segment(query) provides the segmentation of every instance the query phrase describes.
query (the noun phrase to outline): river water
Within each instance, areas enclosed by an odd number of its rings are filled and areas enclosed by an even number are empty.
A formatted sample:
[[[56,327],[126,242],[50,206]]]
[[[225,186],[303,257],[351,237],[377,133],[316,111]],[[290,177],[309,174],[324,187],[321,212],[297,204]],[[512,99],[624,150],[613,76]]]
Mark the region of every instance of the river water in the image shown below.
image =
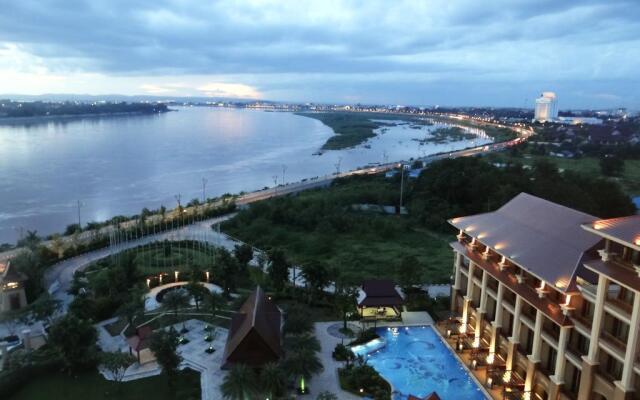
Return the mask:
[[[206,178],[206,197],[255,190],[274,185],[274,176],[282,184],[284,167],[284,181],[290,182],[335,172],[337,162],[343,171],[372,163],[414,158],[443,151],[449,151],[490,141],[481,134],[475,139],[440,144],[430,143],[422,145],[413,139],[421,139],[440,125],[418,126],[396,121],[396,125],[381,128],[378,136],[353,149],[325,152],[321,155],[314,155],[333,133],[331,129],[314,119],[283,112],[268,112],[255,110],[189,107],[158,115],[120,116],[44,121],[18,125],[0,125],[0,242],[13,243],[22,231],[37,229],[40,235],[63,231],[65,226],[78,221],[77,201],[81,203],[80,211],[82,223],[105,220],[116,215],[138,214],[142,208],[175,207],[178,193],[183,204],[194,198],[202,198],[202,179]]]

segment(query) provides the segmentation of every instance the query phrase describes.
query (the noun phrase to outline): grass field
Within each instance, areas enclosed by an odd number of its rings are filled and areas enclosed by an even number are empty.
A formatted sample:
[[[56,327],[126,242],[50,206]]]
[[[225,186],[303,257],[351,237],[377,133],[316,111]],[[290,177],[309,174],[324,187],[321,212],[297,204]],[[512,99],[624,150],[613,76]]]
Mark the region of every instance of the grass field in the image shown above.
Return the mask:
[[[108,381],[96,372],[88,373],[77,376],[70,376],[66,374],[53,374],[39,377],[5,400],[105,400],[109,399],[130,400],[150,399],[157,400],[171,400],[178,399],[193,400],[200,399],[200,374],[191,370],[185,370],[178,378],[175,396],[170,393],[164,376],[157,376],[128,382],[118,383]]]
[[[380,177],[351,179],[327,189],[304,192],[297,197],[265,201],[241,213],[222,227],[224,231],[260,248],[281,247],[292,262],[298,265],[318,261],[339,269],[346,279],[355,284],[361,283],[363,278],[382,277],[396,278],[396,267],[404,257],[415,256],[422,267],[423,282],[448,283],[452,262],[452,253],[448,243],[453,237],[434,233],[412,223],[411,216],[385,215],[352,211],[349,205],[361,203],[394,204],[397,191],[394,184]]]
[[[556,164],[561,169],[574,171],[586,174],[592,176],[602,176],[598,158],[588,157],[572,159],[547,156],[537,156],[525,154],[524,156],[519,156],[515,157],[504,152],[492,154],[488,159],[500,162],[518,162],[524,165],[532,165],[537,160],[541,159],[549,161]],[[640,160],[625,160],[625,167],[623,175],[618,178],[607,178],[618,182],[626,193],[633,197],[640,196]]]

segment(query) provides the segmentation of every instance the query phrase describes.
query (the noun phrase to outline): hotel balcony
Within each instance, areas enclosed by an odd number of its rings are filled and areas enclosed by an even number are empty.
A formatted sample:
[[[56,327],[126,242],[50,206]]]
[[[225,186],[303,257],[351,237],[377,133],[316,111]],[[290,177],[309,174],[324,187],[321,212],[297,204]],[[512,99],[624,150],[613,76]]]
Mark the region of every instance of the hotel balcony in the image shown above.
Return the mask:
[[[601,346],[607,349],[611,353],[616,354],[620,360],[624,360],[626,349],[627,341],[610,333],[605,330],[601,331]]]
[[[500,271],[499,260],[490,259],[484,259],[481,254],[463,243],[454,242],[450,244],[454,250],[464,255],[477,265],[481,269],[489,273],[491,277],[502,283],[509,289],[521,297],[537,309],[542,311],[549,319],[561,326],[569,326],[573,324],[562,312],[560,305],[547,298],[541,298],[534,288],[525,283],[518,283],[516,276],[509,269]],[[507,296],[505,296],[505,303],[508,303]],[[535,322],[535,313],[532,319]]]

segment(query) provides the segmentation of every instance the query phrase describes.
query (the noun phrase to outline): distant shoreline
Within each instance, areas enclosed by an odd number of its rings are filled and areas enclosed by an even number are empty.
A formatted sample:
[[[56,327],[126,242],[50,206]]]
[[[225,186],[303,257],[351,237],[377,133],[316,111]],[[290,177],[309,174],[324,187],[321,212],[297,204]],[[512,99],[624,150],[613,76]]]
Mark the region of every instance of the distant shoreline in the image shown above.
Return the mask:
[[[139,111],[104,113],[65,114],[55,115],[42,115],[23,117],[0,117],[0,125],[26,125],[30,123],[35,123],[62,120],[66,120],[101,117],[123,116],[146,115],[153,115],[173,111],[179,111],[174,109],[168,109],[167,111],[149,112]]]

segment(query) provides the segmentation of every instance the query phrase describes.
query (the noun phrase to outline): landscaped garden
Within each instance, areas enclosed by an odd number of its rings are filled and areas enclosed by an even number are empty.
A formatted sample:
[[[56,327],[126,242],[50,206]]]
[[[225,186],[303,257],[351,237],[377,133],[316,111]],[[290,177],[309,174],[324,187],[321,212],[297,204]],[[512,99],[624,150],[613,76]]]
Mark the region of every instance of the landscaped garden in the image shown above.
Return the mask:
[[[201,399],[200,388],[200,374],[189,369],[179,373],[176,383],[175,392],[168,390],[166,379],[163,375],[128,382],[116,383],[107,380],[97,372],[85,373],[74,375],[63,373],[56,373],[39,377],[36,384],[28,385],[11,396],[4,398],[8,400],[39,400],[43,399],[52,400],[105,400],[109,399],[130,400],[138,400],[144,398],[159,400],[172,400],[176,399],[197,400]]]

